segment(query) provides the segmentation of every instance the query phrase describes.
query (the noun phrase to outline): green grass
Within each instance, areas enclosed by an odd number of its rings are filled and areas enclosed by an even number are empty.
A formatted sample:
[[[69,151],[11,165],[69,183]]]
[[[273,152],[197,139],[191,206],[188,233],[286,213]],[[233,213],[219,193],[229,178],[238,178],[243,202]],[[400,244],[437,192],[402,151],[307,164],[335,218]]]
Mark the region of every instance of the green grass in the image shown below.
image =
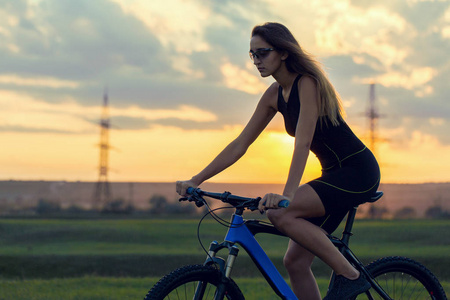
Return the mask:
[[[53,219],[49,220],[33,220],[0,220],[0,255],[40,255],[44,254],[63,255],[89,255],[144,254],[180,254],[185,253],[184,248],[194,252],[199,249],[196,234],[197,221],[172,219],[166,220],[60,220]],[[221,231],[211,222],[206,222],[202,230],[206,237],[215,235],[218,239],[222,236],[225,229]],[[176,247],[180,241],[184,244],[183,248]]]
[[[153,278],[113,278],[91,277],[83,277],[79,278],[59,279],[44,280],[40,279],[26,280],[4,280],[0,281],[0,299],[32,299],[37,300],[78,299],[82,300],[86,299],[108,299],[112,300],[116,299],[120,300],[129,299],[143,299],[147,291],[156,280]]]
[[[179,255],[187,252],[196,253],[201,250],[196,236],[197,220],[167,219],[141,220],[66,220],[16,219],[18,220],[0,220],[0,255],[89,255],[113,255],[136,254],[169,255]],[[360,256],[410,255],[444,256],[450,252],[449,220],[420,220],[374,221],[357,220],[353,231],[355,236],[351,241],[351,248]],[[287,244],[287,239],[269,235],[257,235],[259,240],[269,255],[279,256],[283,255]],[[201,232],[202,240],[207,246],[212,239],[221,240],[226,232],[225,228],[210,219],[202,223]],[[341,229],[337,229],[338,236]]]
[[[79,278],[53,279],[47,280],[38,279],[28,280],[0,280],[0,299],[54,300],[66,299],[67,300],[96,300],[105,299],[114,300],[143,299],[145,295],[156,282],[159,278],[117,278],[88,276]],[[279,299],[274,293],[265,281],[261,278],[239,278],[235,280],[247,299]],[[323,297],[327,288],[328,282],[328,278],[319,278],[318,282]],[[450,282],[442,282],[447,294],[450,292]]]
[[[0,219],[0,299],[141,299],[159,277],[182,265],[204,262],[205,255],[198,242],[196,233],[198,220],[189,219],[167,218],[169,219],[100,219],[96,220],[64,219]],[[450,220],[387,220],[379,221],[357,220],[353,231],[355,235],[350,242],[351,248],[365,264],[378,257],[397,255],[410,257],[424,263],[441,281],[446,280],[445,285],[448,293],[450,277]],[[246,254],[244,250],[241,250],[232,274],[242,287],[249,299],[271,299],[267,285],[258,280],[258,271]],[[282,274],[286,276],[282,263],[282,258],[287,245],[287,238],[268,235],[258,235],[257,238]],[[212,240],[222,240],[227,229],[211,220],[205,220],[199,233],[206,248]],[[314,273],[320,277],[319,283],[326,282],[330,271],[323,263],[317,260],[313,265]],[[343,229],[338,229],[338,237]]]

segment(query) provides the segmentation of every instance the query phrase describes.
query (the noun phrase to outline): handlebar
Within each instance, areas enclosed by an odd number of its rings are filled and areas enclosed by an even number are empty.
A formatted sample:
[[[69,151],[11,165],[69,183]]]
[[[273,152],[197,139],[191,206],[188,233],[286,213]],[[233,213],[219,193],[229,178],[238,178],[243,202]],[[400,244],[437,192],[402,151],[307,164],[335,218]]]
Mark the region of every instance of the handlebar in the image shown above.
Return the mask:
[[[180,201],[185,201],[187,200],[191,202],[194,201],[198,207],[201,207],[204,203],[203,195],[204,196],[211,198],[220,200],[225,203],[231,204],[233,206],[237,208],[246,208],[252,211],[257,210],[261,197],[254,198],[250,198],[233,195],[229,192],[219,193],[215,193],[204,191],[199,188],[195,188],[189,187],[186,192],[189,197],[185,198],[181,198]],[[289,200],[282,200],[277,204],[281,208],[285,208],[289,206]]]

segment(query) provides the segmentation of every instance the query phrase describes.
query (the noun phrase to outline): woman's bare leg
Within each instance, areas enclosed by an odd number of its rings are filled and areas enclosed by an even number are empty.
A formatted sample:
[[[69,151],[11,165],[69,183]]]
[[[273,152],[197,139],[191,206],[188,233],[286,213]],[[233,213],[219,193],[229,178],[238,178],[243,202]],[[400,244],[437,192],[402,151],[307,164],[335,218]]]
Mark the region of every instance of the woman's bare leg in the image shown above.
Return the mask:
[[[309,185],[305,184],[299,187],[295,195],[288,208],[282,209],[268,209],[267,214],[270,221],[281,231],[300,245],[312,253],[317,256],[334,270],[336,274],[341,275],[349,279],[355,279],[359,277],[359,273],[344,257],[331,242],[321,228],[304,219],[304,218],[321,216],[325,215],[325,209],[317,193]]]
[[[311,266],[314,259],[315,255],[304,248],[294,241],[290,239],[289,245],[284,258],[284,264],[288,272],[293,291],[299,299],[306,300],[318,300],[322,299],[314,276],[311,270]]]

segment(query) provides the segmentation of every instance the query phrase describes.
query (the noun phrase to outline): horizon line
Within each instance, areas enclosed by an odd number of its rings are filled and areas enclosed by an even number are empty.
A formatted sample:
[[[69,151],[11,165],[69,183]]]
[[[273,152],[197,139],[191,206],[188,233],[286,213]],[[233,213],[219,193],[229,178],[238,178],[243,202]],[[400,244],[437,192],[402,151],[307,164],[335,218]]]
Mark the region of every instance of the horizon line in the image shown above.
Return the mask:
[[[97,183],[97,180],[69,180],[61,179],[57,180],[47,179],[0,179],[0,182],[54,182],[77,183]],[[284,185],[284,183],[270,182],[239,182],[217,181],[206,181],[201,184],[234,184],[257,185],[263,185],[261,184],[270,185]],[[381,182],[380,185],[387,184],[409,185],[430,184],[450,184],[450,181],[434,181],[412,182],[403,182],[397,181],[399,182]],[[107,181],[110,183],[160,183],[164,184],[175,183],[175,181],[129,181],[120,180],[118,181]]]

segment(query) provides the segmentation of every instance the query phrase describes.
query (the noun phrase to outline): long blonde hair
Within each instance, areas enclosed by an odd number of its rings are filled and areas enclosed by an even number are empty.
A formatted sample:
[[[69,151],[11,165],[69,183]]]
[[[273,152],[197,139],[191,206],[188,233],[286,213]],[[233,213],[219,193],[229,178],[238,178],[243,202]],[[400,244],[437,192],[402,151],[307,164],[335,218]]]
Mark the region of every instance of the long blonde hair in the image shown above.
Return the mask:
[[[310,76],[316,80],[319,95],[318,108],[321,121],[326,120],[326,115],[334,126],[338,126],[343,119],[343,110],[340,97],[327,77],[320,65],[314,57],[302,49],[297,41],[288,28],[281,24],[269,22],[262,25],[255,26],[252,31],[252,37],[257,35],[264,39],[268,43],[276,50],[280,52],[285,51],[289,54],[286,60],[286,66],[289,72]]]

